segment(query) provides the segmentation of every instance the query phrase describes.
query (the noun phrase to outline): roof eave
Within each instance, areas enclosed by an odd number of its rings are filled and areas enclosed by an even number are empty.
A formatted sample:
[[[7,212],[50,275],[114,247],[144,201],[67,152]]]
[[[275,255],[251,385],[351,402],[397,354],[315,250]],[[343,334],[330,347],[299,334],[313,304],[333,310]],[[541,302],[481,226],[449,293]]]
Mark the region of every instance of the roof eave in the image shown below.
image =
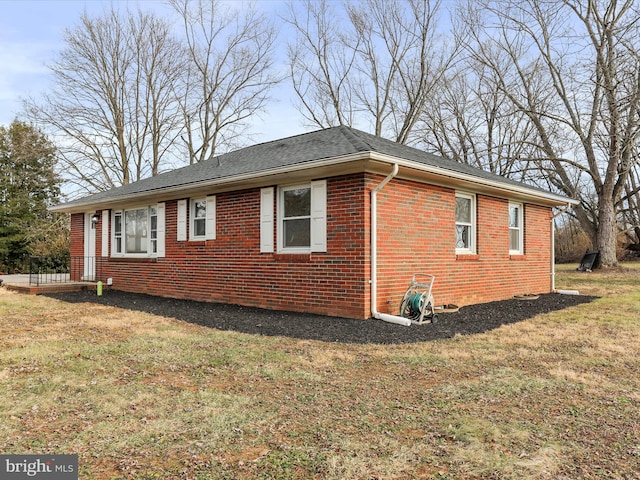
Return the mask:
[[[291,183],[305,179],[321,178],[365,171],[378,171],[374,164],[397,164],[401,169],[398,175],[426,182],[502,197],[506,197],[547,206],[578,205],[579,201],[523,185],[518,185],[487,179],[464,173],[371,151],[364,151],[336,157],[280,167],[268,170],[190,183],[129,194],[109,199],[90,200],[90,196],[85,202],[76,202],[49,207],[52,212],[78,213],[139,203],[170,200],[200,195],[286,183]]]
[[[114,198],[93,200],[89,196],[85,202],[78,201],[68,204],[62,204],[50,207],[49,210],[55,212],[78,213],[101,209],[154,201],[163,201],[210,193],[220,193],[233,190],[246,189],[285,183],[292,183],[305,179],[326,177],[354,173],[365,170],[365,164],[369,160],[371,152],[357,152],[352,154],[293,165],[285,166],[263,171],[195,182],[169,187],[161,188],[119,196]]]
[[[511,184],[495,180],[495,181],[443,168],[382,154],[374,153],[371,159],[391,164],[397,163],[400,168],[399,176],[405,176],[409,178],[417,178],[433,184],[464,189],[478,193],[484,193],[495,196],[522,200],[526,202],[549,206],[578,205],[578,200],[547,192],[523,184],[519,185]]]

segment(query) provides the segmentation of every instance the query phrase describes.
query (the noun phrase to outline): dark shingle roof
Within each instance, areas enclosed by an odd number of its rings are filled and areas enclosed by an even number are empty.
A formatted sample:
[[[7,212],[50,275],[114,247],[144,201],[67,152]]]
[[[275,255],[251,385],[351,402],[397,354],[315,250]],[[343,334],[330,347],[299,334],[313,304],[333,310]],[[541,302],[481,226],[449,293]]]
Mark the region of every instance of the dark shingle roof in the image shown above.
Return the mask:
[[[217,157],[211,160],[184,167],[107,191],[99,193],[64,204],[62,208],[75,205],[90,204],[138,194],[164,190],[176,187],[183,187],[209,180],[220,180],[246,175],[258,176],[273,169],[304,164],[361,152],[374,152],[485,180],[528,189],[542,193],[546,192],[465,164],[463,164],[345,126],[339,126],[246,147]]]

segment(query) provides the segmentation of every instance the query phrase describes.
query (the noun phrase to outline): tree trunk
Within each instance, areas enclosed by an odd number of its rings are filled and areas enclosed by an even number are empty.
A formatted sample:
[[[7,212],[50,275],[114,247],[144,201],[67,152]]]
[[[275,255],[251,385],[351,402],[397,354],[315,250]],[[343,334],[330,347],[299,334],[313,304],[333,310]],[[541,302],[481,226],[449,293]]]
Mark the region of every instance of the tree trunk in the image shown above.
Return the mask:
[[[600,262],[602,267],[610,267],[617,266],[617,233],[618,231],[614,203],[611,198],[602,198],[599,205],[599,227],[597,231],[596,242],[596,247],[600,253]]]

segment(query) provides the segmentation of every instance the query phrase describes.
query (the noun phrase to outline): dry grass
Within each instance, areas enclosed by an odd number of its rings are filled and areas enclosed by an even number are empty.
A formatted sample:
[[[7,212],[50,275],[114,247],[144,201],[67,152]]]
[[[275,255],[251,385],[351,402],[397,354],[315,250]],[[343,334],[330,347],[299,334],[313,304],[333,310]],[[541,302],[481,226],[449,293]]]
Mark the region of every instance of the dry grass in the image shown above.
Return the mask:
[[[420,344],[391,346],[350,345],[248,335],[211,330],[166,318],[97,305],[71,305],[41,297],[22,296],[0,289],[0,453],[79,453],[82,479],[134,478],[235,479],[334,479],[613,478],[640,478],[640,356],[640,269],[637,265],[607,272],[577,273],[574,266],[558,268],[557,286],[603,297],[599,300],[478,335]]]

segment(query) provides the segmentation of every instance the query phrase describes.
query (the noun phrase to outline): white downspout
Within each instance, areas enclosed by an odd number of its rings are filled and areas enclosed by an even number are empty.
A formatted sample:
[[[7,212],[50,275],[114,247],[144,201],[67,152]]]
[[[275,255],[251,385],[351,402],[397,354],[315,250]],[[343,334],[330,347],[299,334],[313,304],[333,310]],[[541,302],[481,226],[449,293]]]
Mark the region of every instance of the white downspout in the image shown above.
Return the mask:
[[[556,294],[555,281],[555,219],[559,216],[565,213],[571,207],[570,203],[563,207],[559,212],[552,216],[551,221],[551,284],[551,292]]]
[[[371,286],[370,300],[371,304],[371,313],[374,318],[389,322],[407,326],[411,326],[411,321],[403,317],[381,313],[377,311],[377,193],[390,181],[398,174],[398,164],[394,162],[392,171],[385,179],[372,189],[371,194],[371,202],[370,239],[371,247],[370,262],[371,278],[370,282]]]

